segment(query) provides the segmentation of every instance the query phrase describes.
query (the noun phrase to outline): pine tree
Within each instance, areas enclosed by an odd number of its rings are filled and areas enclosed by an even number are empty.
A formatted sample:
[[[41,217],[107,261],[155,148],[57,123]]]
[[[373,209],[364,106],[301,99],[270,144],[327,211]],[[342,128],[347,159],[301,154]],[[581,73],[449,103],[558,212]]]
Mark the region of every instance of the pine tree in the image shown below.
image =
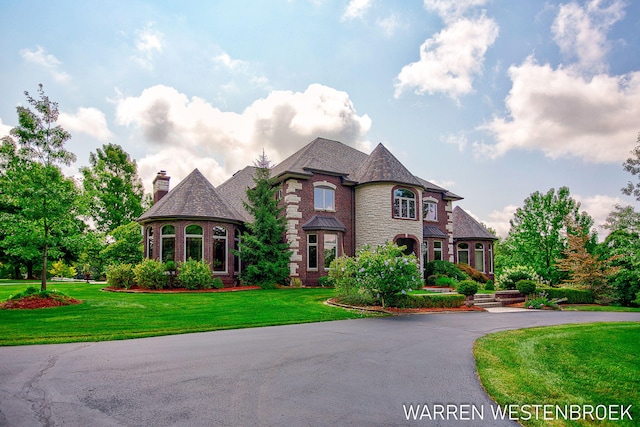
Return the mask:
[[[273,288],[277,285],[285,283],[289,275],[289,263],[291,254],[288,243],[283,240],[286,229],[285,219],[282,214],[283,210],[278,204],[276,197],[279,189],[270,177],[270,163],[264,152],[256,163],[256,170],[254,178],[255,186],[247,189],[247,196],[248,202],[244,203],[244,207],[253,216],[253,221],[247,224],[247,230],[243,235],[240,241],[238,254],[247,265],[241,276],[243,282],[249,285],[257,285],[263,288]]]

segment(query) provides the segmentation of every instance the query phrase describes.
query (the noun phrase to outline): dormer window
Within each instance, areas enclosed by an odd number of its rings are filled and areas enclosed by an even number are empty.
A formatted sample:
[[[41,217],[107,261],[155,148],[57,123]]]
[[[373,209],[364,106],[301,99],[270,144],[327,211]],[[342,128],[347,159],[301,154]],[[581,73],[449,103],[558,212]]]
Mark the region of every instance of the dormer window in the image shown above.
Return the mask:
[[[416,219],[416,196],[414,192],[408,189],[404,188],[401,188],[394,190],[394,218],[412,219]]]
[[[334,211],[336,210],[335,199],[335,185],[325,181],[326,182],[318,182],[314,183],[314,210]]]

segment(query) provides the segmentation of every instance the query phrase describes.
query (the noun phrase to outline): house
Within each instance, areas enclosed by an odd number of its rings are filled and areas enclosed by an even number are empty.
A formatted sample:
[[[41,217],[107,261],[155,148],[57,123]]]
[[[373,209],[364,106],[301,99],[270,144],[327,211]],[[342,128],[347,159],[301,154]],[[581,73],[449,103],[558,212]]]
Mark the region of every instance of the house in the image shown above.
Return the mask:
[[[466,262],[491,276],[493,272],[493,235],[459,207],[453,208],[453,203],[463,198],[414,175],[380,143],[369,155],[337,141],[317,138],[271,169],[271,176],[280,187],[278,195],[287,223],[285,239],[291,247],[290,274],[308,285],[317,284],[319,277],[326,275],[331,260],[342,255],[354,255],[358,247],[392,241],[407,247],[405,252],[416,254],[422,266],[430,260],[445,260]],[[253,186],[254,167],[247,166],[216,188],[196,169],[172,190],[168,188],[169,178],[163,170],[154,179],[154,205],[138,219],[145,237],[145,257],[179,262],[189,258],[206,260],[211,263],[213,274],[221,278],[226,286],[234,286],[241,269],[241,260],[233,255],[245,223],[252,219],[243,207],[247,188]]]

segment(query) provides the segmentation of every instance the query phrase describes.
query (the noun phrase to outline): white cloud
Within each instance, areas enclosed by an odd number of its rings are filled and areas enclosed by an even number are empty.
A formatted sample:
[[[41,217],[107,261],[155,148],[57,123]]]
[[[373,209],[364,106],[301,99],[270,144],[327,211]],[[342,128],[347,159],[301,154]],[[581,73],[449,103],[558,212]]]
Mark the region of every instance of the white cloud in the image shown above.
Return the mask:
[[[468,140],[466,136],[463,132],[460,132],[456,134],[450,134],[445,137],[445,142],[449,144],[457,146],[459,151],[462,152],[464,151],[468,143]]]
[[[362,17],[366,11],[370,8],[371,4],[371,0],[350,0],[341,19],[342,21],[349,20]]]
[[[472,92],[474,76],[481,73],[485,54],[489,46],[493,44],[498,35],[498,25],[492,20],[483,15],[476,19],[461,18],[450,24],[441,31],[425,41],[420,48],[420,60],[404,66],[397,77],[395,85],[395,97],[398,98],[405,89],[415,88],[415,94],[431,94],[442,92],[457,100],[459,96]]]
[[[450,22],[463,16],[469,9],[486,4],[486,0],[424,0],[424,7],[428,10],[436,12],[445,22]]]
[[[499,237],[504,239],[508,235],[510,228],[510,221],[513,217],[518,207],[514,205],[507,205],[500,210],[496,210],[492,211],[489,215],[489,221],[482,221],[486,226],[490,227],[495,230]]]
[[[603,61],[605,56],[609,49],[606,34],[610,27],[624,16],[624,3],[620,1],[613,1],[606,7],[602,7],[602,0],[593,0],[584,7],[575,2],[561,5],[557,16],[552,26],[552,31],[556,42],[565,56],[571,60],[576,59],[580,68],[587,71],[592,70],[596,72],[606,71],[606,65]]]
[[[112,135],[108,127],[105,115],[102,111],[92,107],[86,108],[81,106],[75,114],[71,114],[60,112],[58,121],[60,125],[71,133],[77,132],[87,134],[101,141],[107,141]]]
[[[153,28],[154,23],[150,22],[142,29],[137,30],[135,44],[136,53],[132,57],[138,64],[145,68],[149,69],[153,69],[153,58],[155,53],[161,53],[163,49],[163,33]]]
[[[269,82],[268,78],[254,70],[252,65],[247,61],[232,58],[227,52],[223,52],[211,58],[213,61],[217,68],[227,71],[231,74],[231,80],[223,86],[227,91],[236,89],[239,87],[245,87],[247,81],[250,86],[266,89],[269,89]]]
[[[393,14],[385,18],[377,20],[376,24],[381,28],[385,36],[390,37],[394,34],[397,29],[403,26],[403,24],[396,14]]]
[[[71,77],[68,73],[60,70],[62,63],[53,55],[46,52],[44,48],[38,45],[35,50],[24,49],[20,51],[20,55],[26,62],[37,65],[47,71],[57,83],[66,83],[70,81]]]
[[[206,164],[209,171],[208,176],[215,185],[246,165],[252,164],[263,148],[271,160],[277,163],[318,136],[336,139],[364,150],[369,150],[369,144],[365,137],[371,125],[368,115],[358,116],[348,94],[323,85],[312,84],[303,92],[273,91],[266,97],[255,101],[241,113],[222,111],[197,96],[190,98],[173,88],[159,85],[145,89],[139,97],[120,97],[117,101],[116,120],[119,125],[134,126],[140,130],[140,135],[134,133],[133,138],[147,142],[154,154],[139,161],[141,165],[149,165],[148,176],[140,176],[149,181],[158,169],[166,169],[175,180],[183,179],[179,174],[197,167],[204,172],[202,164]],[[171,171],[177,163],[181,163],[179,173]]]
[[[10,132],[13,127],[8,125],[3,124],[1,117],[0,119],[0,138],[5,137],[3,136],[8,136]]]
[[[478,154],[496,158],[513,149],[542,150],[549,158],[575,157],[594,163],[618,162],[627,158],[629,151],[633,148],[640,114],[640,71],[621,76],[597,75],[588,79],[567,68],[552,69],[550,65],[539,65],[530,57],[521,66],[511,66],[508,72],[514,84],[505,102],[510,118],[496,117],[489,123],[480,127],[494,136],[496,144],[477,144],[475,148]]]
[[[608,235],[608,231],[602,227],[605,223],[609,213],[613,211],[615,205],[624,205],[625,203],[622,198],[605,195],[596,195],[584,197],[576,195],[572,197],[577,201],[581,203],[581,210],[587,212],[594,220],[594,225],[597,229],[601,242]]]

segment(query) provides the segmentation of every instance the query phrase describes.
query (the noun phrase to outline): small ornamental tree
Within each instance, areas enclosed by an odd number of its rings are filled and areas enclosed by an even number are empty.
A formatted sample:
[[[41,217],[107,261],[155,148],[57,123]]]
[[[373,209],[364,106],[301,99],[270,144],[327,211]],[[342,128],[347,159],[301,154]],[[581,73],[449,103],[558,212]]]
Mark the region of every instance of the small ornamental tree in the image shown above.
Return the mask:
[[[283,240],[286,230],[285,218],[282,214],[283,209],[279,206],[276,196],[279,189],[270,177],[269,161],[263,153],[256,164],[256,169],[254,179],[255,187],[247,189],[247,200],[244,204],[245,209],[251,214],[254,220],[247,224],[247,230],[242,236],[239,243],[239,251],[234,251],[247,265],[240,277],[247,285],[256,285],[265,288],[274,288],[279,284],[285,284],[290,274],[289,264],[291,255],[288,243]]]
[[[477,293],[479,288],[478,283],[472,280],[463,280],[457,284],[456,289],[457,292],[465,296],[467,300],[473,295]]]

